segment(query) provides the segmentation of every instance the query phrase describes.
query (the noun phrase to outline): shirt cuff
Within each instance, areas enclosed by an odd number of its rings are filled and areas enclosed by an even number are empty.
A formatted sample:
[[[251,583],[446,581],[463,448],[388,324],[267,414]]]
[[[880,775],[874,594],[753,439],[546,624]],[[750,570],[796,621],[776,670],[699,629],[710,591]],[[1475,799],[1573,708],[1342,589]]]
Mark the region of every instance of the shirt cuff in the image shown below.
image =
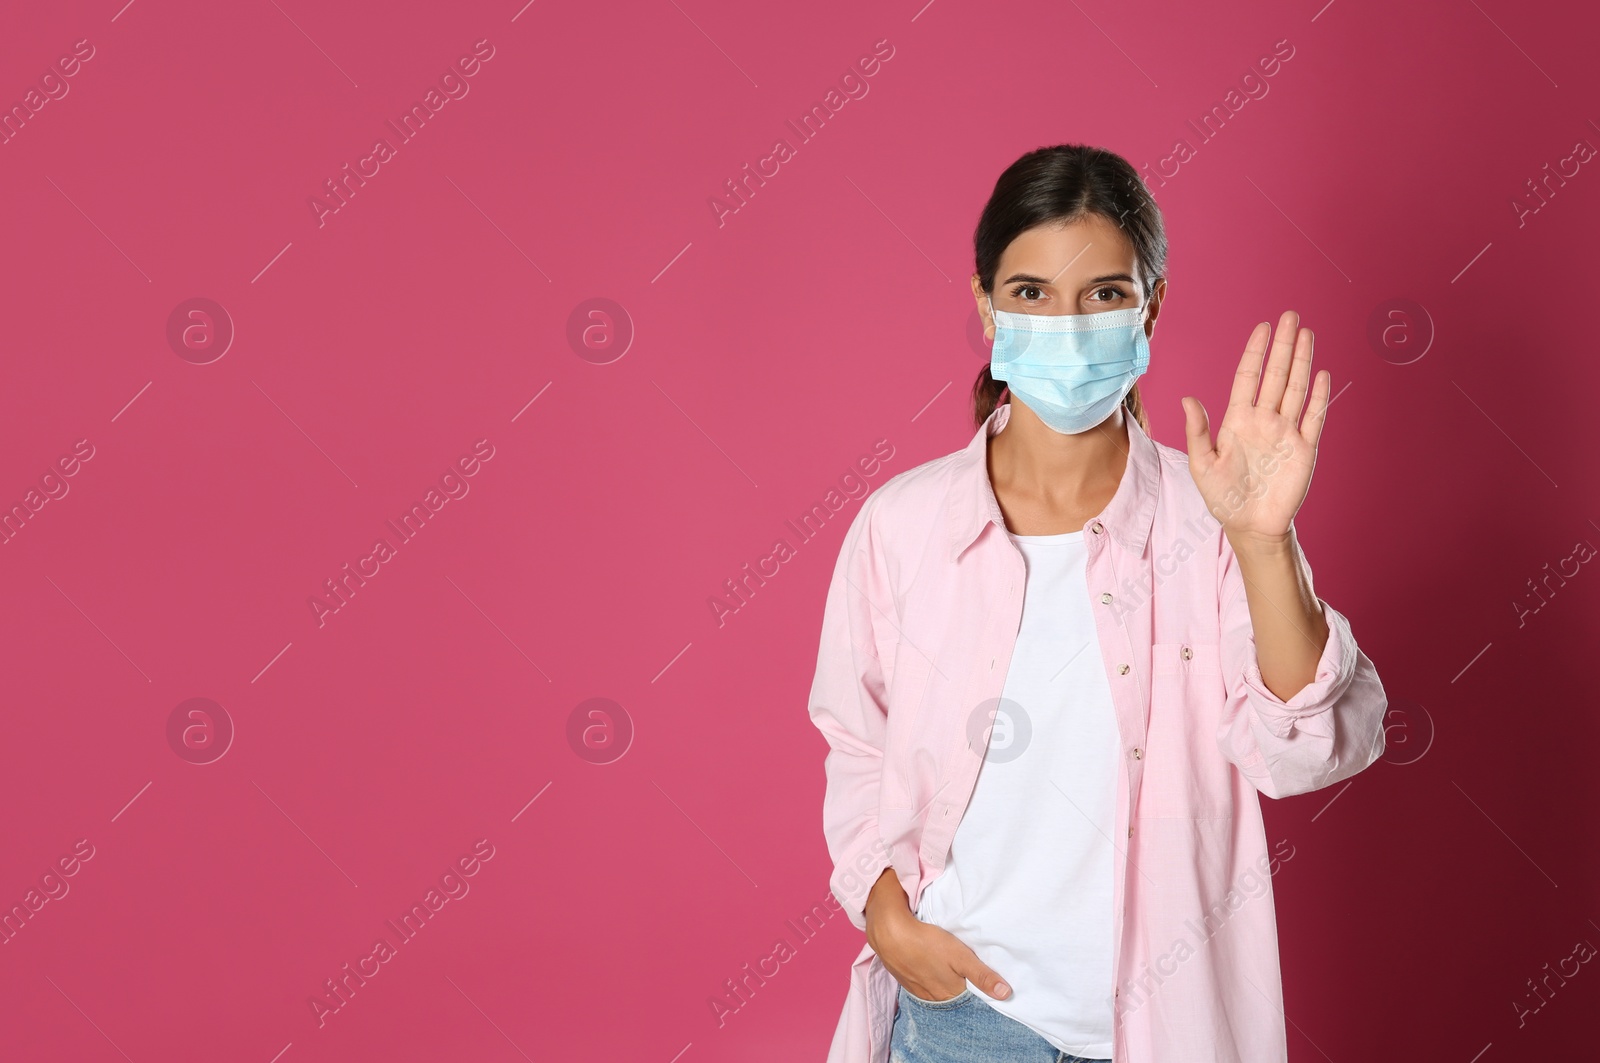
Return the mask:
[[[1327,640],[1317,664],[1314,678],[1286,702],[1268,689],[1261,676],[1254,637],[1250,637],[1243,676],[1244,685],[1263,724],[1278,738],[1288,738],[1298,721],[1326,712],[1337,700],[1352,680],[1356,663],[1356,644],[1351,636],[1348,619],[1319,598],[1323,616],[1329,630]]]
[[[875,821],[869,829],[859,836],[837,863],[830,879],[830,887],[850,921],[856,928],[866,931],[865,907],[869,894],[885,869],[892,866],[893,849],[879,837]]]

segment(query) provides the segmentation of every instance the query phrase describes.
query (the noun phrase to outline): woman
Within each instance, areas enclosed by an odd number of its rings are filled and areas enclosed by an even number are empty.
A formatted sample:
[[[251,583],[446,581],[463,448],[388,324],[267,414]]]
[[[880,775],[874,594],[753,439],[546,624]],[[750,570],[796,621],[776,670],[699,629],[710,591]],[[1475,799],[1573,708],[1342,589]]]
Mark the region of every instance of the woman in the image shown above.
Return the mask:
[[[1250,333],[1214,443],[1202,403],[1185,396],[1187,454],[1152,440],[1137,387],[1166,288],[1164,225],[1151,195],[1125,159],[1097,148],[1068,144],[1027,153],[1002,174],[976,228],[973,291],[994,351],[973,389],[975,436],[965,448],[895,476],[867,498],[846,534],[828,593],[809,715],[828,741],[824,822],[836,899],[867,937],[828,1059],[834,1063],[1114,1060],[1118,1063],[1282,1063],[1287,1059],[1271,877],[1293,848],[1267,848],[1258,797],[1300,794],[1351,778],[1383,753],[1385,692],[1344,617],[1316,595],[1292,522],[1307,492],[1332,385],[1326,370],[1311,379],[1312,334],[1292,311]]]

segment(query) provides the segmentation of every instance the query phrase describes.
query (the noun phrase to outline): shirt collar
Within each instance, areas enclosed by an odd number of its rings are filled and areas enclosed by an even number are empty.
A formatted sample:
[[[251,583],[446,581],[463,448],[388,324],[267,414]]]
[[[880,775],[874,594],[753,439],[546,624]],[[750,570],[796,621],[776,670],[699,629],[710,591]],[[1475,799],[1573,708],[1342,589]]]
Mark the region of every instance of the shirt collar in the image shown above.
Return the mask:
[[[947,498],[947,518],[951,531],[950,558],[953,563],[977,538],[986,524],[993,523],[1005,530],[1004,520],[993,491],[987,467],[987,439],[1003,430],[1010,417],[1010,403],[999,404],[964,449],[955,456],[953,480]],[[1142,554],[1151,530],[1158,493],[1161,461],[1156,445],[1133,416],[1124,412],[1130,449],[1119,487],[1104,511],[1084,524],[1087,529],[1098,518],[1119,544],[1136,555]]]

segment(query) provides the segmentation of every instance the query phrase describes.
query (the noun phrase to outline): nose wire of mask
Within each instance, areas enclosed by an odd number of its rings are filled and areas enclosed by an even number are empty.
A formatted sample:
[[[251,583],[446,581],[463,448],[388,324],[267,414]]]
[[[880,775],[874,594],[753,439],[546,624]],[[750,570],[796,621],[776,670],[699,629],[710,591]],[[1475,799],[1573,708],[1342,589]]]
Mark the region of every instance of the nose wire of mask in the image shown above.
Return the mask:
[[[996,333],[991,358],[991,377],[1006,381],[1009,390],[1054,430],[1069,435],[1092,428],[1111,414],[1135,381],[1148,368],[1149,350],[1144,328],[1149,301],[1137,308],[1080,315],[1030,315],[997,310],[986,293]]]

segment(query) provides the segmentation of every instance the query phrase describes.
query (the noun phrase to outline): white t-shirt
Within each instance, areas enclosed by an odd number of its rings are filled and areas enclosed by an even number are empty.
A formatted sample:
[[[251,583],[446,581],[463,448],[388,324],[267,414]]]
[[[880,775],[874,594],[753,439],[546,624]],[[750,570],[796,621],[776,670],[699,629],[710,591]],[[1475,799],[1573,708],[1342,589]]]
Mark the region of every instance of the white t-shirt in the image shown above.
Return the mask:
[[[1093,1059],[1112,1056],[1114,823],[1118,732],[1086,583],[1083,531],[1041,536],[1009,535],[1024,555],[1027,573],[1021,624],[986,755],[969,804],[955,833],[946,869],[923,890],[917,917],[947,930],[973,949],[1013,990],[1006,1000],[993,999],[968,980],[968,988],[993,1008],[1031,1027],[1059,1050]]]

